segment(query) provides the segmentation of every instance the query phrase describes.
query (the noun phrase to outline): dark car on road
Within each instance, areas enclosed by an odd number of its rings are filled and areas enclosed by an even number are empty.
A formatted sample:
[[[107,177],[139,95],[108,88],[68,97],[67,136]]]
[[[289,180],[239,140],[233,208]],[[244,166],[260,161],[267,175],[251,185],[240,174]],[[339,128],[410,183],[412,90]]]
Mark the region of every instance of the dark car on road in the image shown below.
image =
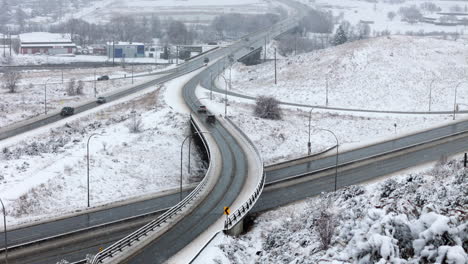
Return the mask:
[[[101,76],[97,78],[98,81],[102,81],[109,80],[109,76],[105,75]]]
[[[98,97],[97,99],[97,103],[100,104],[106,103],[107,101],[105,97]]]
[[[207,66],[209,62],[209,58],[205,57],[203,61],[205,66]]]
[[[75,108],[71,107],[66,106],[68,107],[63,107],[60,113],[60,115],[65,117],[66,116],[70,116],[74,114],[74,109]]]
[[[200,105],[197,111],[200,113],[206,113],[207,111],[207,109],[205,105]]]

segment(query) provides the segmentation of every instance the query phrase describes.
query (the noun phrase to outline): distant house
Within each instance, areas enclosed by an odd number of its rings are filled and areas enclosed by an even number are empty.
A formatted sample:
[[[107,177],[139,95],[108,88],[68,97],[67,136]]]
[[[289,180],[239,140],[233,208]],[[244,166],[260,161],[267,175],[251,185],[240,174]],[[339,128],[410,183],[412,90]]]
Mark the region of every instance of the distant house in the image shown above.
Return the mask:
[[[109,58],[130,58],[145,57],[145,46],[143,43],[125,42],[108,42],[107,45],[107,53]]]
[[[23,54],[37,54],[37,53],[53,55],[62,54],[74,54],[77,48],[75,44],[73,43],[69,34],[63,34],[43,32],[34,32],[28,33],[20,34],[19,38],[20,42],[20,53]]]

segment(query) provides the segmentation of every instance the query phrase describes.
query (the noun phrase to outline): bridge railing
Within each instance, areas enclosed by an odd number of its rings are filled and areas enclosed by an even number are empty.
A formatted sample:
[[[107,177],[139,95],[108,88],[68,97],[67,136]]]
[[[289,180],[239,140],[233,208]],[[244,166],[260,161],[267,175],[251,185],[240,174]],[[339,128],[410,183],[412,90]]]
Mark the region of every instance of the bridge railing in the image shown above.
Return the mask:
[[[175,216],[180,214],[203,190],[206,186],[208,181],[208,177],[205,177],[192,192],[180,202],[176,205],[167,211],[162,215],[129,235],[113,244],[96,255],[93,259],[91,263],[96,264],[103,263],[106,258],[111,258],[124,250],[132,245],[133,243],[138,242],[143,238],[149,235],[149,233],[153,232],[159,228],[166,223]],[[207,146],[205,137],[202,132],[198,134],[202,140],[208,154],[208,157],[212,157],[211,156],[209,149]],[[200,129],[193,120],[190,120],[197,132],[201,132]],[[207,171],[210,171],[211,165],[211,161]]]
[[[224,230],[229,230],[242,220],[247,214],[250,210],[255,204],[259,198],[263,190],[265,183],[266,177],[263,171],[263,161],[260,154],[259,150],[257,149],[255,145],[245,133],[236,125],[229,118],[225,118],[243,137],[254,150],[256,154],[257,162],[262,165],[261,170],[261,177],[254,191],[245,203],[233,213],[226,218],[224,225]]]

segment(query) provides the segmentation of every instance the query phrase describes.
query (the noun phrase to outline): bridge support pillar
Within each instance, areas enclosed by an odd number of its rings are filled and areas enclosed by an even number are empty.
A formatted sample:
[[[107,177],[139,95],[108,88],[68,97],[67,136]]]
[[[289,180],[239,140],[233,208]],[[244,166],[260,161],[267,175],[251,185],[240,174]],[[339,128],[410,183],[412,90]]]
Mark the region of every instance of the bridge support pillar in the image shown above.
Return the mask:
[[[244,219],[243,219],[240,221],[230,229],[224,231],[225,233],[226,234],[232,236],[238,236],[244,232]]]

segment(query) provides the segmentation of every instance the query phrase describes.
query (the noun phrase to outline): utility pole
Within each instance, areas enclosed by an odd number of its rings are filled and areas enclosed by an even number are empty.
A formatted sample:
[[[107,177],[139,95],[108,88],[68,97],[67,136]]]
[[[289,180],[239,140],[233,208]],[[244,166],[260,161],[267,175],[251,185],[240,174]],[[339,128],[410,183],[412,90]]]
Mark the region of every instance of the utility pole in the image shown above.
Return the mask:
[[[328,74],[326,77],[326,107],[328,107]]]
[[[112,41],[112,59],[113,57],[112,65],[114,68],[115,64],[115,43],[113,39]]]
[[[132,84],[134,84],[134,66],[132,63],[132,69],[131,67],[132,71]]]
[[[312,108],[309,113],[309,130],[308,137],[309,135],[308,140],[308,154],[310,157],[311,153],[311,118],[312,112],[314,108]]]
[[[453,115],[453,120],[455,120],[455,117],[457,109],[457,102],[456,104],[457,98],[457,91],[458,87],[462,84],[461,82],[457,84],[455,88],[454,104]]]
[[[295,34],[295,55],[297,55],[297,34]]]
[[[96,67],[94,70],[94,77],[93,81],[94,85],[94,95],[96,98],[97,93],[96,82]]]
[[[275,52],[274,56],[274,60],[275,74],[275,86],[277,83],[277,61],[276,48],[274,48],[274,52]]]
[[[264,62],[266,62],[267,54],[267,40],[265,36],[265,42],[264,51],[265,49],[264,54]]]
[[[12,55],[12,43],[11,36],[11,32],[9,32],[9,50],[10,58]]]
[[[176,49],[176,65],[178,65],[179,55],[179,47],[177,44]]]
[[[6,55],[6,35],[3,35],[3,57],[7,56]]]

